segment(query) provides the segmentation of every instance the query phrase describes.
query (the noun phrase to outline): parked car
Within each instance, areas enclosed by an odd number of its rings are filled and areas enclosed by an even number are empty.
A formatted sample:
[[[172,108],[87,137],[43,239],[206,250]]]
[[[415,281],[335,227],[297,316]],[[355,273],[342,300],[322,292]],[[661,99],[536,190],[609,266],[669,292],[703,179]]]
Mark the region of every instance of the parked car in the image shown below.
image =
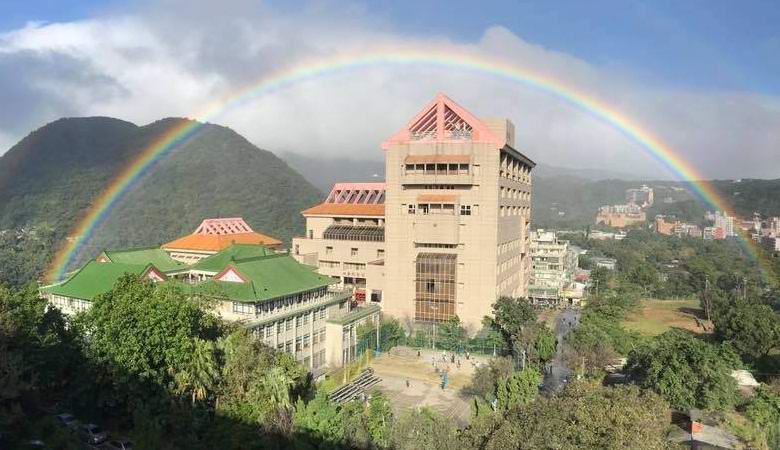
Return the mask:
[[[119,439],[117,440],[112,440],[108,442],[104,445],[104,449],[109,450],[133,450],[133,445],[131,441],[124,439]]]
[[[63,413],[55,416],[57,423],[71,431],[76,431],[80,423],[72,414],[68,413]]]
[[[41,440],[35,439],[36,440],[32,440],[28,441],[26,446],[27,448],[36,449],[45,449],[47,448],[45,443]]]
[[[90,444],[99,444],[107,440],[109,436],[107,431],[101,429],[98,425],[94,424],[86,424],[80,426],[78,433],[83,442]]]

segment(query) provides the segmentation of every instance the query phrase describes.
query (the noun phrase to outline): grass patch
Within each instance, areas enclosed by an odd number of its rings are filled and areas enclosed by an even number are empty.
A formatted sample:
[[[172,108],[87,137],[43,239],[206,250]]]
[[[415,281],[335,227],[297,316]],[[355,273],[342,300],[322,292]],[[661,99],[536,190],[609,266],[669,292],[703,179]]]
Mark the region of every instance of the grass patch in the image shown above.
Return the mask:
[[[623,324],[626,329],[637,332],[642,335],[653,336],[661,334],[673,328],[682,329],[698,333],[708,332],[712,327],[707,321],[697,299],[673,300],[643,299],[637,311],[629,314]],[[706,325],[707,331],[701,325]]]

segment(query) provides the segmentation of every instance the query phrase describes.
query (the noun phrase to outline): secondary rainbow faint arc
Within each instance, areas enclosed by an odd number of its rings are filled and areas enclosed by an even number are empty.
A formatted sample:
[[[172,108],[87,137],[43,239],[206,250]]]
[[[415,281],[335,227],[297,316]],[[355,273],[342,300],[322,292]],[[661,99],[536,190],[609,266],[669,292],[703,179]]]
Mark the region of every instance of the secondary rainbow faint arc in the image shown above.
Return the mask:
[[[490,75],[497,78],[519,83],[556,96],[609,124],[637,144],[668,170],[689,184],[698,197],[715,209],[731,212],[731,207],[704,178],[698,171],[673,150],[622,113],[600,100],[550,77],[543,76],[516,65],[479,55],[454,51],[382,49],[305,61],[263,78],[210,107],[194,118],[199,122],[185,121],[167,131],[143,150],[137,158],[128,165],[115,177],[69,234],[75,237],[61,248],[55,256],[48,272],[49,279],[61,280],[99,226],[121,200],[143,177],[152,168],[174,148],[199,130],[204,123],[246,102],[269,93],[301,82],[344,71],[377,66],[429,66]],[[750,243],[742,239],[745,249],[757,260],[756,251]]]

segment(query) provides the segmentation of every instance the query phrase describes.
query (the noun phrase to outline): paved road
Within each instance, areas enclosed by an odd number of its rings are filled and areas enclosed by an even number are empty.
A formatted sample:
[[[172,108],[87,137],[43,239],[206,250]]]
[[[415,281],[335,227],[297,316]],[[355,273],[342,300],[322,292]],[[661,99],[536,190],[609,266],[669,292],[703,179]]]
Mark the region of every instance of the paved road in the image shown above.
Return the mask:
[[[567,367],[563,358],[563,351],[566,335],[579,323],[580,311],[573,309],[565,309],[556,318],[554,334],[555,333],[557,341],[557,353],[553,360],[549,363],[544,379],[544,391],[550,393],[554,392],[562,387],[571,375],[571,370]]]

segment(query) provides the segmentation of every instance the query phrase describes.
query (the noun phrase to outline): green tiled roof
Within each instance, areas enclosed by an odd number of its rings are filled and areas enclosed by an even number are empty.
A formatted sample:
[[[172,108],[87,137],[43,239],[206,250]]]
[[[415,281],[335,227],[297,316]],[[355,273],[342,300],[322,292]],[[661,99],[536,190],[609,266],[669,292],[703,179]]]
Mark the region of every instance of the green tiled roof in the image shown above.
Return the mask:
[[[220,272],[230,264],[238,260],[271,255],[276,254],[273,250],[261,245],[247,244],[234,244],[217,253],[201,260],[189,267],[193,270],[198,270],[206,272]]]
[[[44,292],[62,296],[92,301],[98,295],[111,290],[118,279],[127,273],[140,275],[144,273],[149,265],[136,265],[112,262],[102,263],[92,260],[63,282],[42,288]]]
[[[163,272],[169,272],[183,269],[188,266],[171,258],[168,253],[159,248],[153,247],[148,248],[142,248],[122,250],[107,250],[103,252],[111,262],[145,266],[149,264],[153,265],[159,270]]]
[[[225,298],[237,301],[250,302],[261,301],[285,296],[326,286],[337,283],[336,279],[312,271],[310,267],[299,263],[293,258],[286,254],[276,254],[265,256],[235,260],[222,267],[220,271],[228,266],[232,266],[240,275],[246,279],[245,283],[209,280],[193,286],[193,293],[198,293],[205,296]]]
[[[334,323],[338,324],[343,325],[356,321],[380,311],[380,306],[376,304],[367,304],[367,305],[360,307],[355,308],[351,311],[345,315],[340,317],[329,319],[326,321],[329,323]]]

